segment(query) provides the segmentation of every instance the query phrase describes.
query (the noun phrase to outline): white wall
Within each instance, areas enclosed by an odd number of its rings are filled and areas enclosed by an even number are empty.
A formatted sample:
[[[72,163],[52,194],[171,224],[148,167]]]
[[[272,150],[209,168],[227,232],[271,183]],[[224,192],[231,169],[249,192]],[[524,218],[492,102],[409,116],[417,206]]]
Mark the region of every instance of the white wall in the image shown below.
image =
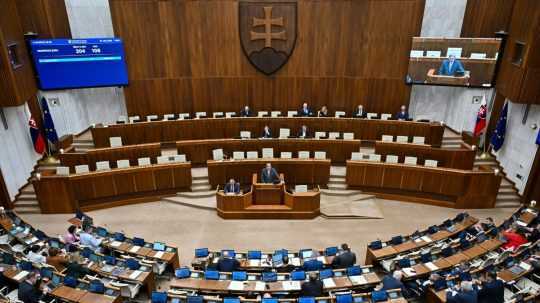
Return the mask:
[[[41,156],[34,152],[33,146],[29,131],[28,122],[30,117],[26,105],[17,107],[8,107],[3,109],[8,126],[7,131],[0,122],[0,126],[0,154],[0,165],[9,194],[13,201],[18,189],[26,183],[36,162]]]
[[[498,159],[510,179],[515,182],[516,186],[522,195],[525,188],[535,156],[539,145],[535,144],[539,129],[533,130],[530,126],[535,124],[540,126],[540,105],[531,105],[528,115],[526,123],[522,125],[522,120],[524,116],[526,105],[509,102],[506,134],[504,143],[500,150],[496,153]],[[518,173],[522,178],[518,178]]]
[[[124,93],[122,88],[111,87],[113,88],[99,88],[53,91],[42,92],[43,96],[47,98],[50,110],[59,136],[79,133],[94,123],[112,123],[121,115],[125,116],[127,112],[125,104]],[[65,0],[71,30],[73,38],[110,37],[114,35],[108,0]],[[52,99],[58,99],[58,104],[53,104]]]
[[[460,37],[467,1],[468,0],[426,0],[421,32],[421,37],[438,37],[442,36],[447,37]]]

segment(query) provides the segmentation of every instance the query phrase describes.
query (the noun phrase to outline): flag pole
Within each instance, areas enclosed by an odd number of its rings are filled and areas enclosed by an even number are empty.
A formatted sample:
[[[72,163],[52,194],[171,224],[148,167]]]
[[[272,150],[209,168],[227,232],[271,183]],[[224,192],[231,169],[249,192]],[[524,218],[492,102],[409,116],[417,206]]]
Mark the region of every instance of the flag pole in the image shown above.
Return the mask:
[[[47,145],[46,156],[43,160],[43,163],[48,164],[53,164],[57,162],[58,161],[56,157],[52,154],[52,150],[50,145],[51,143],[46,134],[47,134],[47,130],[45,128],[45,138]],[[42,95],[40,99],[38,96],[38,104],[40,108],[41,112],[42,121],[44,120],[43,117],[43,108],[41,102],[41,98],[44,98]]]
[[[488,159],[492,157],[490,152],[491,148],[491,144],[489,143],[488,145],[487,131],[489,126],[489,122],[491,119],[492,109],[489,116],[489,120],[488,122],[487,119],[487,114],[486,117],[486,128],[483,135],[484,139],[483,146],[483,151],[480,156],[481,159]],[[492,105],[493,105],[496,92],[494,91],[491,96],[490,98],[489,107],[488,105],[486,109],[493,108]],[[485,99],[485,94],[484,97]]]

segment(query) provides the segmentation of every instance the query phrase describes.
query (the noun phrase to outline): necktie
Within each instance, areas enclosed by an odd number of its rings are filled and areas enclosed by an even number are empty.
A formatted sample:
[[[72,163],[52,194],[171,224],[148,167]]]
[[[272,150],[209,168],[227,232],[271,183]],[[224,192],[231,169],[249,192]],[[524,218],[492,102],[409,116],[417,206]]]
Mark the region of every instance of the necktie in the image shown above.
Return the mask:
[[[449,72],[451,72],[453,63],[454,62],[450,62],[449,65]]]

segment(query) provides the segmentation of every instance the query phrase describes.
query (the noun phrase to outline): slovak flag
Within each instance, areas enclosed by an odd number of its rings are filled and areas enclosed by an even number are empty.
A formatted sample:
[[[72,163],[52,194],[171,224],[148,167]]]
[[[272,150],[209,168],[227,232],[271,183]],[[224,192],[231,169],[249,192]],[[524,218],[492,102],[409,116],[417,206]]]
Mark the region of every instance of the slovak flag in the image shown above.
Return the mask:
[[[45,141],[39,128],[38,128],[36,123],[33,117],[30,117],[29,124],[29,129],[35,152],[39,154],[43,154],[45,151]]]
[[[476,122],[474,130],[474,136],[478,137],[479,136],[483,133],[486,127],[487,106],[487,104],[485,96],[483,96],[482,100],[481,105],[478,111]]]

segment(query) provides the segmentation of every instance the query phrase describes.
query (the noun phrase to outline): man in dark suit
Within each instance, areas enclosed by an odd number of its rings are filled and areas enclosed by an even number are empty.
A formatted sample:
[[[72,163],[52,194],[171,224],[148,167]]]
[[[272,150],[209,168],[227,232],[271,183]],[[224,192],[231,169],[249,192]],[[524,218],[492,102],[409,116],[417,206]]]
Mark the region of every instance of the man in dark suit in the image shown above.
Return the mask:
[[[347,244],[342,244],[341,249],[342,247],[342,253],[341,253],[334,258],[332,262],[332,267],[337,268],[346,268],[355,265],[356,261],[356,257],[355,253],[351,252],[351,251]]]
[[[440,67],[439,70],[439,75],[451,76],[455,76],[457,74],[461,74],[462,76],[465,72],[463,65],[460,60],[456,60],[455,55],[450,55],[449,57],[442,62]]]
[[[452,290],[447,290],[446,297],[446,303],[478,303],[478,295],[477,291],[473,287],[472,281],[462,281],[460,289],[458,291]]]
[[[400,112],[397,113],[396,118],[396,119],[401,120],[405,120],[409,119],[409,113],[408,115],[407,107],[404,105],[402,105],[400,109]]]
[[[279,175],[276,170],[272,167],[270,163],[267,163],[265,168],[261,171],[261,182],[264,183],[279,183],[280,179]]]
[[[504,303],[504,285],[503,281],[497,279],[497,275],[495,271],[491,271],[487,273],[487,277],[486,281],[480,282],[476,282],[482,285],[482,288],[478,292],[478,303]]]
[[[235,181],[235,180],[231,178],[227,184],[225,185],[224,190],[225,194],[240,194],[240,184]]]
[[[309,275],[309,281],[302,283],[301,287],[300,296],[303,297],[318,297],[322,296],[323,292],[323,283],[317,278],[317,274],[315,272],[311,272]]]
[[[246,105],[240,112],[240,117],[248,117],[252,116],[252,112],[249,107],[249,106]]]
[[[217,263],[216,270],[220,271],[221,272],[232,272],[237,270],[240,266],[240,262],[231,256],[229,256],[229,252],[228,251],[224,251],[222,257],[220,257]]]
[[[271,130],[268,125],[265,125],[264,129],[262,133],[261,138],[272,138],[272,135]]]
[[[306,125],[302,125],[298,133],[298,138],[308,138],[309,136],[309,134],[308,129]]]
[[[364,109],[363,106],[364,105],[358,105],[356,109],[354,110],[353,115],[354,118],[366,118],[367,114]]]
[[[19,284],[18,295],[18,299],[25,303],[38,303],[42,299],[44,295],[39,288],[38,275],[34,272],[30,272],[27,276],[25,280]],[[48,289],[45,289],[46,293]]]
[[[313,112],[311,110],[308,106],[308,103],[304,102],[301,109],[299,110],[298,111],[298,116],[303,117],[308,117],[313,116]]]

